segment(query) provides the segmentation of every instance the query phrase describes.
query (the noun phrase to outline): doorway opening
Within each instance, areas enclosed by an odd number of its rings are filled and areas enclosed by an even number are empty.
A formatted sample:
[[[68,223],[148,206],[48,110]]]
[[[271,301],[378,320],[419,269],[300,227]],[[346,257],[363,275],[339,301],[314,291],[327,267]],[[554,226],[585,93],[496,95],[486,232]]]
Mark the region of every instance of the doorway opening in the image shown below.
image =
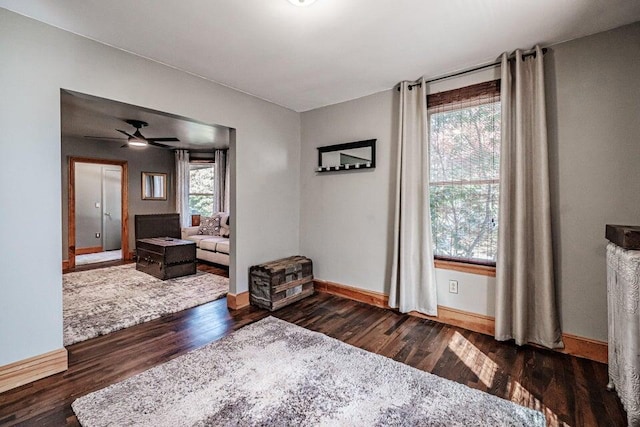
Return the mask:
[[[79,265],[129,259],[128,236],[128,165],[126,161],[87,158],[69,157],[68,190],[68,268],[74,268]]]

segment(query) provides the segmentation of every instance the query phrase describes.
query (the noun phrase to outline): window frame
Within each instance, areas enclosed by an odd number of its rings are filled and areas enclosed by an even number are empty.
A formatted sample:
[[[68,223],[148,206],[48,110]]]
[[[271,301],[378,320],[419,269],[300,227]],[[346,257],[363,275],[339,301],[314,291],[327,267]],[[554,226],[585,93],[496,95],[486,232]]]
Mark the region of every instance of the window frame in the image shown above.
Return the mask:
[[[461,261],[460,259],[453,260],[443,259],[444,257],[434,257],[434,264],[435,268],[449,270],[458,271],[467,273],[492,277],[496,277],[496,267],[495,262],[491,265],[478,264],[474,262]]]
[[[453,104],[462,104],[466,101],[472,102],[472,100],[485,96],[500,96],[500,91],[501,79],[496,79],[460,88],[427,95],[427,111],[435,107],[439,107],[448,105],[452,105],[451,110],[445,107],[444,111],[451,111],[464,108],[464,106],[457,107],[453,107]],[[496,273],[496,261],[457,257],[434,254],[434,264],[436,268],[452,270],[495,277]],[[500,179],[478,180],[462,181],[458,180],[452,181],[441,181],[431,182],[430,177],[427,185],[446,185],[493,184],[500,184]],[[428,146],[429,152],[431,149],[431,140],[429,133]],[[427,120],[430,120],[431,113],[427,112]]]
[[[215,160],[190,160],[189,163],[190,173],[191,171],[191,165],[197,165],[208,164],[213,170],[214,181],[215,179]],[[191,193],[191,183],[189,180],[188,196],[188,200],[192,196],[211,196],[212,200],[216,199],[215,198],[215,181],[213,185],[212,193]],[[195,215],[206,216],[201,213],[192,213],[190,214]],[[213,215],[217,212],[213,212],[212,215]]]

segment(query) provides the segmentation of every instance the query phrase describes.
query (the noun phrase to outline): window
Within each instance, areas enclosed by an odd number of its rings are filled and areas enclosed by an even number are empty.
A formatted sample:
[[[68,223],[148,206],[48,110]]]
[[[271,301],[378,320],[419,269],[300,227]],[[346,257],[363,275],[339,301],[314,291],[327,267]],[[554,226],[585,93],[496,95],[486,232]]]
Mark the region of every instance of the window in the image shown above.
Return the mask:
[[[189,166],[190,170],[189,189],[189,206],[191,213],[209,217],[213,216],[215,190],[214,183],[214,163],[191,163]]]
[[[430,195],[431,215],[434,245],[435,258],[482,264],[495,265],[497,246],[500,146],[500,110],[499,81],[493,81],[428,96],[430,167]]]

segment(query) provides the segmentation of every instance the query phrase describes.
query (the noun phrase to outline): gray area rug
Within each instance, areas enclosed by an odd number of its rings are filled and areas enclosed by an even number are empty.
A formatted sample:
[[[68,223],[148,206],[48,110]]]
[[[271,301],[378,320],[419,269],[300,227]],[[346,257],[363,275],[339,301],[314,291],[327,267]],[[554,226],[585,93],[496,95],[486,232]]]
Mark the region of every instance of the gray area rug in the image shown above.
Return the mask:
[[[368,352],[315,332],[269,317],[239,330],[220,340],[121,382],[77,399],[71,406],[84,427],[113,425],[159,426],[313,426],[317,425],[350,426],[390,425],[399,426],[545,426],[545,419],[543,414],[488,394],[416,369],[385,357]]]
[[[228,294],[228,278],[198,271],[197,274],[163,281],[135,269],[135,263],[120,266],[63,274],[63,298],[64,342],[65,346],[102,335],[221,298]]]

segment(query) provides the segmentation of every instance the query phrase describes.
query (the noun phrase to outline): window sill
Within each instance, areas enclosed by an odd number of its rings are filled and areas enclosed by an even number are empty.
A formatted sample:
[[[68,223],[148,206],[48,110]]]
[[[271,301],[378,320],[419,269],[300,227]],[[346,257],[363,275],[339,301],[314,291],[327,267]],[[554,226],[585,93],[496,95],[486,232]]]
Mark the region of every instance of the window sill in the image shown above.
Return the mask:
[[[445,260],[435,259],[434,262],[435,267],[440,269],[453,270],[472,274],[481,275],[492,277],[496,276],[496,266],[487,266],[481,265],[462,262]]]

